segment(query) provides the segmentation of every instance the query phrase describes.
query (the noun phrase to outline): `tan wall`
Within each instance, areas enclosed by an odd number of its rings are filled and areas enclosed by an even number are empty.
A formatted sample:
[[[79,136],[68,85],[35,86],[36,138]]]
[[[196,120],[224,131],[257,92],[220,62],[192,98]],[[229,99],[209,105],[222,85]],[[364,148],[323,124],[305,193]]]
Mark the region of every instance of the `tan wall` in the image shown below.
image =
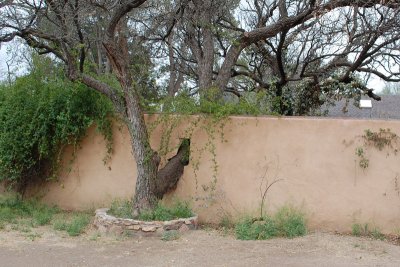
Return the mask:
[[[367,223],[378,226],[384,232],[397,232],[400,228],[400,193],[399,189],[400,167],[400,155],[387,155],[387,151],[368,150],[369,166],[364,170],[358,166],[355,149],[362,144],[361,136],[367,128],[377,132],[381,128],[389,128],[396,133],[400,133],[400,122],[389,121],[260,117],[232,117],[223,130],[226,142],[222,143],[219,134],[214,134],[216,140],[210,143],[205,130],[200,127],[196,128],[192,137],[192,164],[186,168],[176,191],[166,198],[171,199],[175,197],[191,200],[202,222],[216,222],[225,214],[241,216],[247,212],[257,212],[261,203],[260,188],[265,171],[267,180],[282,179],[271,187],[267,196],[267,209],[271,212],[288,202],[300,207],[306,212],[312,229],[348,231],[353,223]],[[49,183],[40,190],[46,202],[55,203],[64,208],[73,209],[107,206],[114,198],[130,198],[134,192],[136,167],[131,154],[130,139],[125,127],[120,130],[115,129],[114,146],[115,151],[110,162],[104,166],[102,160],[105,154],[104,142],[101,136],[91,129],[82,144],[71,167],[72,171],[61,176],[58,182]],[[207,143],[214,144],[217,166],[217,176],[215,190],[211,189],[213,178],[212,148],[205,148]],[[152,143],[155,149],[159,147],[160,127],[152,134]],[[181,126],[175,130],[173,137],[185,137],[185,127]],[[172,144],[177,145],[177,139],[172,138]],[[197,172],[194,165],[199,162]]]

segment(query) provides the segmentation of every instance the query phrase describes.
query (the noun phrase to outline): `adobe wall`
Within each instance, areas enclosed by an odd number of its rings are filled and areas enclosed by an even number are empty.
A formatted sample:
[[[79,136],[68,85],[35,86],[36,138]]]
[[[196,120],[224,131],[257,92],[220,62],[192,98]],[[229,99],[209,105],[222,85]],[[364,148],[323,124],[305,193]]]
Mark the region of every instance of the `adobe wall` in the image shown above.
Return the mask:
[[[383,121],[311,118],[243,117],[231,117],[223,130],[223,141],[218,133],[214,134],[215,140],[210,141],[205,129],[209,130],[207,124],[196,128],[191,139],[191,150],[192,162],[185,170],[176,190],[166,197],[167,201],[176,197],[191,201],[202,222],[217,222],[225,215],[238,217],[251,212],[257,213],[261,202],[260,187],[264,188],[266,180],[270,183],[274,180],[280,180],[270,188],[266,198],[266,206],[268,211],[272,212],[286,203],[292,204],[302,208],[308,216],[310,228],[332,231],[350,231],[352,223],[368,223],[376,226],[386,233],[399,231],[400,227],[400,155],[394,155],[388,151],[380,151],[371,148],[368,153],[369,165],[365,170],[359,167],[355,150],[363,143],[361,136],[367,128],[377,132],[381,128],[390,128],[392,132],[400,134],[400,121]],[[33,191],[43,196],[46,203],[54,203],[66,209],[81,209],[95,207],[107,207],[114,198],[130,198],[134,193],[136,167],[131,153],[130,138],[126,128],[115,126],[114,133],[114,153],[110,161],[104,165],[102,160],[105,154],[104,140],[93,128],[89,130],[72,164],[68,163],[71,151],[66,152],[65,163],[72,171],[62,173],[57,182],[51,182]],[[178,137],[185,137],[187,123],[183,123],[174,130],[171,140],[172,146],[178,144]],[[161,126],[152,132],[152,146],[158,149],[160,142]],[[147,118],[148,121],[155,121],[156,115]],[[215,155],[216,164],[212,163]]]

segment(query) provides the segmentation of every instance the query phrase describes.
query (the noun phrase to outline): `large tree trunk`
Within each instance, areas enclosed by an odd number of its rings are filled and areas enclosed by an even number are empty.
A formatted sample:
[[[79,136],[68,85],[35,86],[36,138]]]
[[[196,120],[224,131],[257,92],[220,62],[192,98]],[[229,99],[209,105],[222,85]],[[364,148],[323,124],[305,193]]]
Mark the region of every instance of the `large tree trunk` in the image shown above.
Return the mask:
[[[210,28],[211,20],[209,16],[205,16],[205,21],[207,18],[207,27],[203,30],[204,46],[202,50],[201,56],[198,60],[199,65],[198,67],[198,71],[199,87],[200,91],[209,90],[212,86],[213,71],[214,57],[214,46],[212,32]]]
[[[151,149],[149,142],[149,138],[143,114],[140,107],[139,98],[136,91],[131,88],[124,89],[126,102],[128,126],[131,137],[132,149],[134,157],[136,161],[137,169],[137,178],[136,182],[135,195],[133,199],[134,206],[133,209],[135,215],[139,214],[143,209],[150,209],[156,204],[157,200],[155,192],[155,184],[157,180],[157,176],[159,161],[160,163],[159,157],[156,152]]]
[[[123,91],[123,115],[127,123],[131,138],[132,151],[136,161],[137,171],[137,177],[135,190],[135,194],[133,198],[133,215],[137,216],[141,211],[153,208],[159,199],[163,197],[165,193],[175,186],[183,173],[183,166],[187,165],[185,158],[188,154],[190,149],[190,144],[180,148],[176,156],[166,164],[163,170],[158,171],[160,160],[159,156],[150,146],[148,133],[140,103],[140,97],[134,85],[130,72],[128,58],[129,58],[127,41],[123,33],[126,26],[126,22],[118,25],[118,39],[111,36],[103,44],[110,62]]]

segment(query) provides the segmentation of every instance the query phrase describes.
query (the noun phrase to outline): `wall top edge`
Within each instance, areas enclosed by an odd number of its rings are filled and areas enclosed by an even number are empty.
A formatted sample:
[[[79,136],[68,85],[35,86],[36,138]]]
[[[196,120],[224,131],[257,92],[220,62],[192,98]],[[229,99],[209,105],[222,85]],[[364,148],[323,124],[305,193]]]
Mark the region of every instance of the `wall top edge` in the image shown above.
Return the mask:
[[[292,120],[309,121],[343,121],[366,122],[374,122],[378,123],[381,122],[400,123],[400,120],[392,119],[380,118],[382,119],[376,118],[372,119],[368,118],[361,118],[339,117],[326,117],[320,116],[322,117],[316,116],[284,116],[262,115],[258,116],[248,115],[233,115],[228,118],[248,119],[253,120],[251,119],[258,120],[260,119],[265,120],[284,120],[288,121]],[[146,117],[161,115],[163,113],[145,113]],[[201,116],[201,114],[197,115],[189,115],[194,117]],[[173,115],[180,115],[178,114],[170,114]]]

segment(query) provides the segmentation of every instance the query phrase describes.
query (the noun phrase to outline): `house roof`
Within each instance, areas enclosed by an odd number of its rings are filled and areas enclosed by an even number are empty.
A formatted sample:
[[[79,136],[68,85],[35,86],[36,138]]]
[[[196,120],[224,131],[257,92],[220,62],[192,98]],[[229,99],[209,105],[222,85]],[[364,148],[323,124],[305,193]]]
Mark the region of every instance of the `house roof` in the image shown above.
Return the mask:
[[[362,118],[385,119],[395,119],[400,120],[400,95],[385,95],[381,96],[382,100],[378,101],[371,99],[372,103],[372,108],[364,108],[362,109],[354,105],[352,100],[350,100],[346,109],[346,101],[342,100],[335,103],[335,106],[328,107],[328,112],[327,116],[330,117]],[[348,112],[344,112],[345,109]],[[365,99],[370,99],[368,98],[362,98]]]

